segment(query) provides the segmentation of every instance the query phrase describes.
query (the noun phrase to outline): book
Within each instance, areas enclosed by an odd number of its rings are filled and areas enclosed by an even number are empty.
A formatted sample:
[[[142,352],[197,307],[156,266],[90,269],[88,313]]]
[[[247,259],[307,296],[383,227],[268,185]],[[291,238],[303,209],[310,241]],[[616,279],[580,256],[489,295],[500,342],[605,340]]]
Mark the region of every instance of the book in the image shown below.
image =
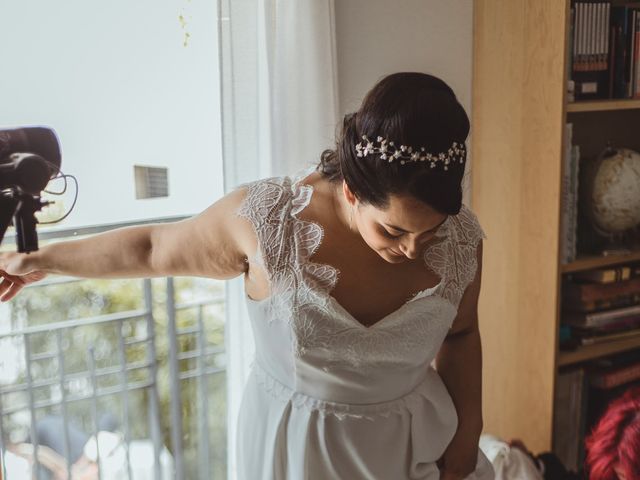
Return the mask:
[[[630,13],[629,20],[630,25],[628,30],[629,34],[629,47],[630,53],[627,68],[626,80],[627,86],[627,98],[634,98],[635,78],[635,61],[637,52],[635,47],[636,27],[636,11],[632,10]]]
[[[612,369],[605,369],[603,370],[590,372],[589,381],[591,386],[602,389],[609,389],[635,381],[640,379],[640,362],[629,365]]]
[[[640,6],[639,2],[628,2],[621,5],[612,5],[610,13],[610,29],[614,31],[612,48],[616,53],[613,57],[613,64],[609,66],[614,70],[611,76],[613,79],[612,98],[618,98],[622,99],[633,98],[637,92],[635,79],[638,61],[638,50],[636,46],[636,37],[639,30],[637,24],[638,15],[637,11]]]
[[[590,366],[597,368],[608,368],[621,367],[636,363],[640,363],[640,349],[635,349],[606,356],[595,359],[590,362]]]
[[[563,164],[562,189],[561,193],[562,197],[561,224],[562,231],[561,238],[561,257],[564,264],[572,262],[575,258],[575,247],[571,233],[571,211],[572,207],[571,188],[571,161],[572,139],[572,129],[573,125],[570,122],[565,125],[565,149],[563,157]]]
[[[630,279],[631,277],[632,270],[630,266],[623,266],[619,267],[614,267],[598,269],[594,269],[572,273],[572,279],[601,283],[609,283],[622,281]]]
[[[608,98],[614,98],[614,84],[615,60],[617,51],[616,50],[616,45],[618,36],[621,36],[621,31],[614,26],[610,24],[609,54],[608,83]]]
[[[640,328],[640,317],[636,316],[613,320],[604,325],[585,325],[575,324],[571,325],[563,320],[564,324],[568,325],[571,329],[573,337],[587,336],[606,335],[619,332],[627,331]]]
[[[630,306],[636,304],[640,304],[640,278],[633,278],[624,281],[607,283],[585,283],[565,282],[562,289],[562,301],[563,309],[568,311],[589,312],[623,306]]]
[[[627,307],[640,304],[640,293],[631,293],[619,295],[614,298],[598,299],[590,301],[581,301],[577,300],[572,302],[567,302],[563,303],[563,310],[569,312],[591,313],[594,312],[619,308]]]
[[[574,261],[577,257],[578,223],[579,183],[580,167],[580,145],[575,145],[571,147],[569,190],[569,198],[570,202],[569,215],[569,255],[570,261]]]
[[[573,123],[567,123],[565,126],[565,150],[563,158],[562,199],[561,221],[562,225],[561,248],[561,256],[563,264],[569,263],[575,260],[577,253],[578,198],[579,200],[578,189],[580,150],[579,145],[572,145],[573,129]]]
[[[634,305],[634,306],[590,313],[566,312],[562,317],[562,322],[571,325],[587,327],[602,327],[615,324],[622,325],[633,322],[640,317],[640,305]]]
[[[637,337],[640,338],[640,324],[634,328],[629,330],[625,329],[614,333],[601,333],[599,330],[597,334],[583,334],[575,333],[575,338],[578,344],[585,346],[618,341]]]
[[[573,100],[609,98],[640,98],[640,1],[595,2],[579,1],[573,0],[570,11],[569,44],[568,80],[573,87]]]
[[[634,67],[635,65],[634,85],[634,98],[640,98],[640,11],[634,12],[636,17],[635,22],[635,27],[636,31],[635,36],[635,60]]]
[[[567,468],[577,470],[581,464],[583,455],[582,439],[584,435],[586,404],[586,391],[585,370],[580,368],[558,373],[554,395],[553,438],[553,451]]]
[[[571,79],[574,83],[574,99],[606,98],[609,92],[610,64],[609,58],[610,44],[610,2],[575,2],[571,10],[570,45],[570,64],[572,68]]]

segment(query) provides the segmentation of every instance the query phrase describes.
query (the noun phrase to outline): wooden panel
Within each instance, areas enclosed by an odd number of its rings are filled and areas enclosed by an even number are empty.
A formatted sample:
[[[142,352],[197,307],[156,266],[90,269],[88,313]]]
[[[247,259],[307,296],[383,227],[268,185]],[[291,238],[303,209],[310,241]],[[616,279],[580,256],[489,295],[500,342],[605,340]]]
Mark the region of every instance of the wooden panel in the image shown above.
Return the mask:
[[[547,450],[551,447],[553,400],[557,331],[559,268],[558,270],[560,177],[564,107],[564,49],[568,4],[554,0],[481,0],[474,3],[474,45],[472,206],[486,231],[481,299],[479,307],[484,359],[483,379],[485,431],[506,438],[521,437],[533,451]]]

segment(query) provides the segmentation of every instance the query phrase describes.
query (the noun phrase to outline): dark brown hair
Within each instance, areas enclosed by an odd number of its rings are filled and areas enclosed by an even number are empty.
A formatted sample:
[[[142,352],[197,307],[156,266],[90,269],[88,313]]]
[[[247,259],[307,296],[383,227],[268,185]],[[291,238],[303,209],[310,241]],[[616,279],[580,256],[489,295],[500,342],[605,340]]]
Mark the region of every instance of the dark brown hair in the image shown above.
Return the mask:
[[[380,158],[380,154],[370,154],[365,157],[358,157],[355,147],[365,134],[370,140],[381,136],[399,145],[427,148],[427,152],[435,154],[448,151],[454,141],[463,144],[468,136],[470,125],[467,114],[458,101],[452,89],[443,81],[431,75],[414,72],[401,72],[385,76],[367,93],[359,110],[345,116],[334,150],[327,150],[322,153],[317,169],[332,182],[345,180],[350,189],[361,202],[370,204],[378,208],[387,208],[390,194],[409,194],[443,214],[454,215],[459,213],[462,203],[462,182],[466,160],[462,163],[452,162],[446,172],[441,164],[432,169],[429,162],[409,162],[403,165],[398,161],[389,162]]]

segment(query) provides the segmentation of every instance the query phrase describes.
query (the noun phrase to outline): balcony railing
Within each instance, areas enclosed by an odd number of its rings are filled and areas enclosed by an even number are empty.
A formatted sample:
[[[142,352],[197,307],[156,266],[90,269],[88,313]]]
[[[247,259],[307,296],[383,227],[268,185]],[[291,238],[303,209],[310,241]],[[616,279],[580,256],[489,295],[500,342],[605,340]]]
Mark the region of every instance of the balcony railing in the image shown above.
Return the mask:
[[[47,478],[41,474],[52,469],[58,473],[48,478],[71,478],[76,458],[72,458],[72,430],[82,430],[90,439],[84,448],[85,456],[97,467],[94,478],[104,480],[112,478],[197,479],[226,478],[226,355],[224,345],[224,296],[221,282],[200,280],[196,287],[185,283],[191,279],[89,280],[53,277],[27,287],[15,300],[2,306],[12,314],[7,316],[0,310],[0,445],[4,459],[11,455],[27,459],[34,479]],[[40,428],[50,418],[58,418],[62,427],[58,433],[62,451],[54,452],[39,444]],[[90,308],[77,308],[72,304],[63,312],[46,303],[80,289],[94,301]],[[120,440],[115,450],[105,443],[100,422],[105,413],[119,420],[114,437]],[[114,305],[102,305],[118,295],[97,292],[101,288],[108,290],[119,283],[121,291],[130,294],[122,304],[131,307],[110,311]],[[64,238],[124,226],[120,224],[107,227],[59,231],[49,237]],[[75,309],[79,311],[100,311],[92,315],[77,317],[68,314]],[[7,462],[3,462],[4,478],[12,479]]]

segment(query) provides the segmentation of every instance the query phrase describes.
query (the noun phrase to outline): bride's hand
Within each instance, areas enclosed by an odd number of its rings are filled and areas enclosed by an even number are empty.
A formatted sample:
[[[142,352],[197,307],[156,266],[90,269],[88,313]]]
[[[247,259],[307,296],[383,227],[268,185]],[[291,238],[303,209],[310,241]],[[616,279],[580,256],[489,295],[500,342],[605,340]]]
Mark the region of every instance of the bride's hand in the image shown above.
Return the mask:
[[[14,298],[23,287],[27,285],[41,280],[47,276],[47,273],[39,270],[35,270],[29,266],[28,257],[30,255],[19,253],[10,252],[0,253],[0,278],[2,279],[0,283],[0,302],[6,302]]]

